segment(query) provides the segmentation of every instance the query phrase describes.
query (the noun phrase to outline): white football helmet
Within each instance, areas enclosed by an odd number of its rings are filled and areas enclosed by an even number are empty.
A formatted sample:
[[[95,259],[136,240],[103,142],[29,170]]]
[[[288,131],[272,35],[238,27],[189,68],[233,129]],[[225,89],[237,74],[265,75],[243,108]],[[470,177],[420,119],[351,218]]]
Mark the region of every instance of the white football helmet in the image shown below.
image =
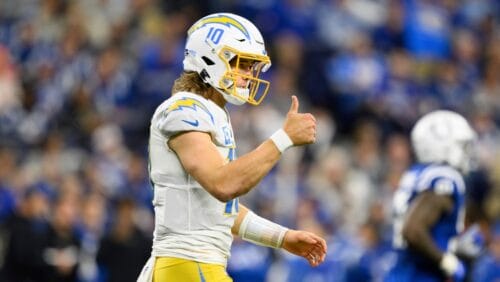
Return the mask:
[[[260,103],[269,90],[269,82],[260,78],[261,73],[267,71],[271,65],[270,60],[265,49],[263,38],[258,29],[248,20],[238,15],[227,13],[217,13],[203,17],[191,26],[188,33],[183,64],[185,71],[196,71],[205,83],[209,84],[222,94],[227,101],[233,104],[240,105],[246,102],[255,105]],[[235,71],[243,60],[252,62],[251,75],[244,75]],[[236,81],[238,76],[247,80],[247,88],[236,87]]]
[[[472,148],[473,143],[476,138],[476,134],[464,117],[455,112],[444,110],[439,110],[427,114],[418,120],[411,133],[411,140],[418,162],[446,163],[466,173],[471,169]]]

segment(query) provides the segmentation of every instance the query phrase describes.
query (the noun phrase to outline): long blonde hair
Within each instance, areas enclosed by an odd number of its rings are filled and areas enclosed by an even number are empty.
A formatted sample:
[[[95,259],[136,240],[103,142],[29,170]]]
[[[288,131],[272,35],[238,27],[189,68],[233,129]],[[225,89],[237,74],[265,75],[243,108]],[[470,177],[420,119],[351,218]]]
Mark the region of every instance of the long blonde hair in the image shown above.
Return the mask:
[[[191,72],[183,72],[180,77],[176,79],[172,88],[172,95],[179,92],[184,91],[191,92],[202,96],[206,98],[209,94],[210,90],[212,87],[208,84],[203,82],[198,73],[190,71]]]

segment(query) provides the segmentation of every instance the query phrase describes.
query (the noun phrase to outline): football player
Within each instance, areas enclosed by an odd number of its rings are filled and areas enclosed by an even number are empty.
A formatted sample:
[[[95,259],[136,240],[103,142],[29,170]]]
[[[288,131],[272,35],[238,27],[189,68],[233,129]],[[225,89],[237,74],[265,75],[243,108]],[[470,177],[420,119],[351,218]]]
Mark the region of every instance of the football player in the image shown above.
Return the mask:
[[[463,226],[465,203],[464,198],[465,188],[463,175],[467,173],[471,166],[472,145],[476,137],[476,133],[462,116],[454,112],[442,110],[438,110],[427,114],[418,120],[411,133],[411,141],[418,163],[414,165],[403,175],[398,189],[393,197],[394,231],[393,243],[396,250],[397,260],[385,279],[386,282],[403,282],[416,281],[420,282],[443,281],[462,281],[465,276],[464,265],[454,252],[455,248],[454,244],[456,236],[463,230]]]
[[[226,13],[217,13],[201,18],[189,29],[185,48],[184,71],[174,83],[171,96],[158,107],[151,120],[149,145],[150,173],[154,191],[155,226],[152,253],[137,281],[232,281],[225,270],[234,234],[254,243],[275,248],[281,248],[307,259],[311,266],[317,266],[323,261],[326,253],[326,243],[322,238],[310,232],[288,229],[258,216],[239,203],[238,197],[250,191],[271,169],[278,161],[282,153],[289,147],[314,143],[316,133],[315,119],[310,113],[298,113],[299,101],[293,95],[290,109],[283,126],[257,148],[237,159],[235,155],[236,144],[228,112],[225,107],[227,102],[237,105],[247,103],[258,105],[266,95],[270,83],[260,77],[271,65],[261,34],[251,22],[237,15]]]

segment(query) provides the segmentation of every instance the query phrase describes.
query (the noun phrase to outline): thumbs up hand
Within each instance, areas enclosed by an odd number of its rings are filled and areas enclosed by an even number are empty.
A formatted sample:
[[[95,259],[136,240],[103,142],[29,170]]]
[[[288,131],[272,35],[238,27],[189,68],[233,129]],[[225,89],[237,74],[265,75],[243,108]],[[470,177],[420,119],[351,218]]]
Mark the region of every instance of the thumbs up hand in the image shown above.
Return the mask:
[[[283,129],[291,139],[295,146],[302,145],[314,143],[316,138],[316,120],[312,114],[308,113],[298,113],[299,106],[299,102],[297,96],[292,96],[292,102],[284,124]]]

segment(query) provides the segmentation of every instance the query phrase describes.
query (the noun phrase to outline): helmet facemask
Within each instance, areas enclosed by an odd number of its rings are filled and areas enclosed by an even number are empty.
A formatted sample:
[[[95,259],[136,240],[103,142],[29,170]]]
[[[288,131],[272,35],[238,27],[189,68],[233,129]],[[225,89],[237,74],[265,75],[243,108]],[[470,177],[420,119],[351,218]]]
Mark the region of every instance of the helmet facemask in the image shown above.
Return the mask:
[[[447,162],[451,165],[457,168],[465,174],[474,169],[476,165],[476,161],[474,157],[476,155],[474,151],[476,146],[474,146],[475,140],[470,138],[469,140],[457,141],[454,145],[450,150],[449,156]]]
[[[260,78],[260,75],[270,67],[270,61],[268,56],[243,53],[226,46],[221,49],[219,55],[226,65],[226,71],[222,76],[217,88],[223,95],[228,102],[239,105],[247,102],[253,105],[259,105],[261,102],[268,93],[270,82]],[[238,79],[244,79],[248,83],[244,86],[238,86]]]

